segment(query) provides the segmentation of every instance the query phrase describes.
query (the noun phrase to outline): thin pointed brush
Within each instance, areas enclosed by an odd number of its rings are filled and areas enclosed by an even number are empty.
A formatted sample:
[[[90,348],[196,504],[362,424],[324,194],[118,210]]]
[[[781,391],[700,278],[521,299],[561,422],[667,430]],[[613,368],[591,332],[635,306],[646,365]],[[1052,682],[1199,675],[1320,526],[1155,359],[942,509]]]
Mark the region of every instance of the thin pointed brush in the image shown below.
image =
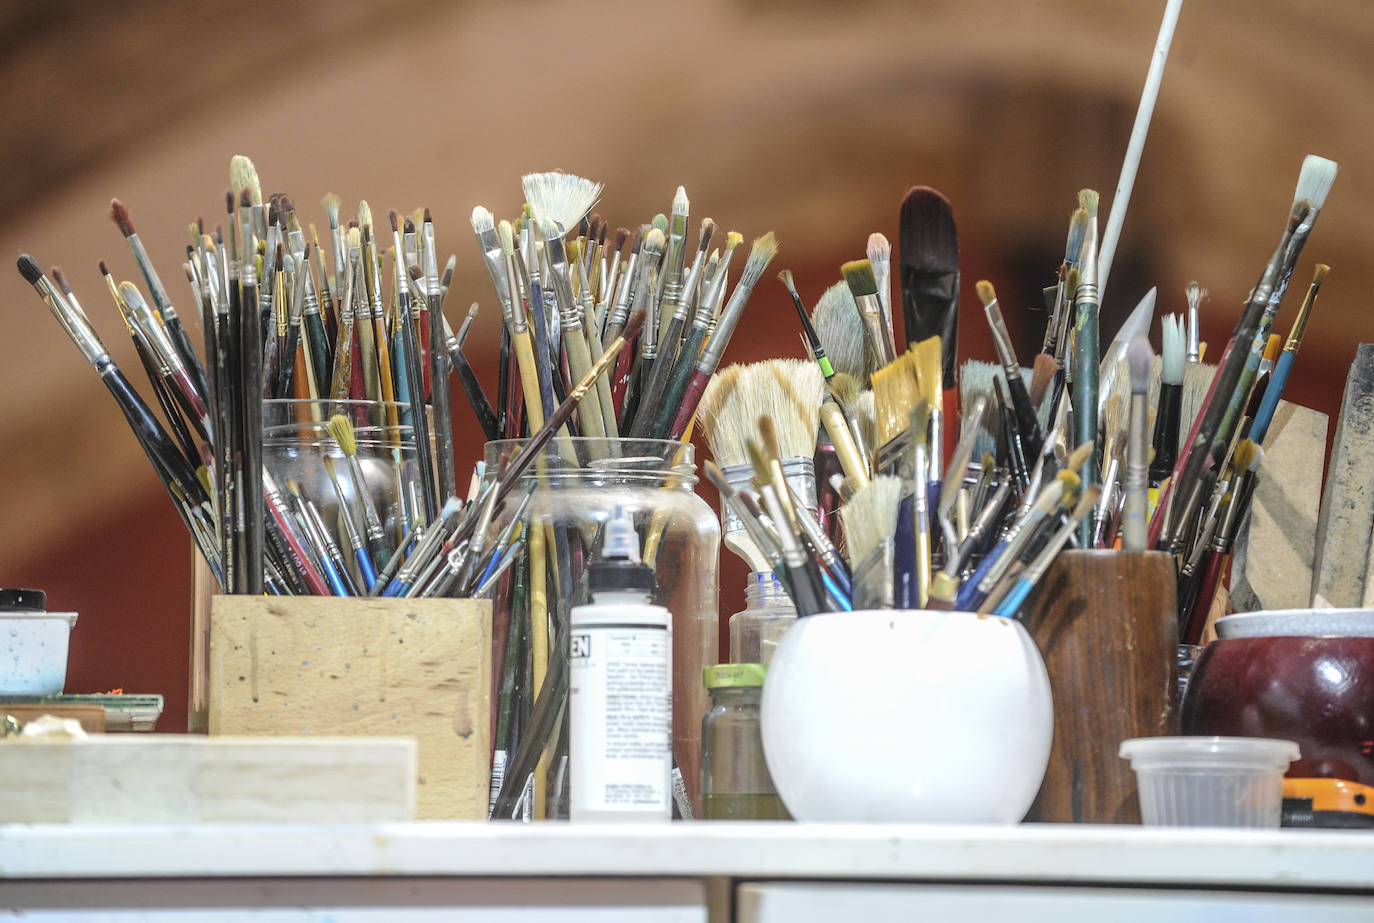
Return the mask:
[[[416,465],[419,469],[420,497],[425,523],[433,523],[440,507],[439,490],[436,479],[429,421],[426,406],[418,324],[418,304],[412,306],[410,295],[409,277],[396,213],[393,209],[389,214],[393,237],[396,297],[398,301],[397,322],[402,330],[400,339],[404,355],[399,358],[406,370],[406,398],[410,413]],[[414,224],[407,218],[406,231],[409,235],[414,236]]]
[[[824,610],[817,582],[808,566],[808,559],[794,530],[782,499],[770,479],[768,463],[763,452],[755,441],[750,438],[747,443],[757,476],[762,481],[760,493],[765,506],[777,529],[777,533],[783,549],[783,560],[788,576],[790,592],[799,616],[813,615]]]
[[[783,270],[777,275],[788,291],[802,326],[804,336],[812,357],[821,369],[824,378],[828,381],[836,374],[826,353],[825,348],[803,305],[801,298],[794,285],[791,270]]]
[[[1016,416],[1017,430],[1026,454],[1032,456],[1038,454],[1042,440],[1038,417],[1031,401],[1021,373],[1021,366],[1015,354],[1010,334],[1006,326],[995,291],[991,283],[984,280],[976,283],[977,294],[983,305],[996,350],[1004,372],[1010,397]]]
[[[1183,643],[1199,643],[1218,587],[1225,572],[1237,534],[1249,510],[1256,484],[1257,473],[1262,463],[1264,449],[1251,441],[1245,452],[1238,447],[1236,461],[1238,467],[1248,453],[1249,461],[1240,475],[1240,486],[1234,489],[1232,500],[1226,509],[1202,570],[1197,598],[1181,639]]]
[[[566,353],[572,378],[580,380],[592,366],[591,356],[571,285],[568,258],[562,234],[552,221],[546,220],[541,226],[555,299],[562,324],[563,347]],[[609,454],[610,441],[617,436],[615,420],[605,421],[599,397],[592,393],[579,408],[578,419],[583,435],[604,441],[590,444],[590,453],[595,459]]]
[[[165,419],[188,464],[194,469],[200,465],[199,453],[164,377],[166,370],[159,367],[159,361],[140,328],[134,323],[126,305],[102,261],[100,266],[120,314],[130,335]],[[85,314],[57,266],[52,268],[51,273],[59,288],[75,310]]]
[[[1112,394],[1108,401],[1100,430],[1103,435],[1102,471],[1101,482],[1103,489],[1099,504],[1093,515],[1093,535],[1091,548],[1107,547],[1109,522],[1119,502],[1118,482],[1123,483],[1124,449],[1128,439],[1128,399],[1119,394]]]
[[[120,286],[120,296],[129,309],[132,320],[143,333],[162,374],[169,391],[203,440],[209,441],[209,433],[213,428],[203,397],[179,357],[160,320],[145,302],[136,286],[129,282],[122,282]]]
[[[878,232],[874,232],[867,237],[866,254],[873,267],[877,286],[877,294],[880,306],[884,329],[889,342],[896,343],[892,311],[891,258],[891,245],[886,236]]]
[[[1320,288],[1329,268],[1326,264],[1318,263],[1304,300],[1280,355],[1277,360],[1260,408],[1252,424],[1250,437],[1262,445],[1287,382]]]
[[[70,306],[42,272],[36,261],[27,254],[21,254],[17,263],[21,275],[38,292],[71,339],[99,376],[118,404],[135,435],[175,503],[184,523],[197,539],[200,549],[223,584],[219,555],[207,538],[213,531],[200,511],[208,506],[208,500],[195,472],[112,359],[84,316]]]
[[[203,366],[139,237],[132,224],[128,209],[116,198],[111,203],[111,215],[124,237],[147,284],[154,304],[180,360],[189,372],[191,379],[199,393],[203,395],[209,390]]]
[[[436,452],[438,456],[438,486],[441,502],[457,496],[457,489],[450,387],[449,366],[443,346],[445,339],[445,321],[442,310],[443,302],[435,239],[435,230],[429,208],[424,208],[421,232],[421,261],[427,305],[427,318],[429,346],[427,357],[429,365],[430,393],[436,429]]]
[[[240,294],[239,313],[241,373],[239,399],[243,407],[239,476],[242,519],[236,522],[243,551],[240,586],[235,592],[257,596],[263,593],[264,523],[266,513],[262,477],[262,437],[263,427],[261,394],[263,385],[261,326],[258,284],[253,258],[250,252],[240,263]],[[240,239],[247,250],[252,240],[252,225],[261,206],[253,204],[251,190],[245,189],[240,198]]]
[[[618,360],[615,375],[618,394],[615,403],[618,414],[618,430],[628,433],[638,412],[639,392],[645,351],[649,348],[644,339],[656,336],[657,326],[653,311],[654,293],[652,289],[652,274],[660,262],[665,244],[663,232],[657,228],[651,228],[645,235],[639,262],[639,278],[634,286],[630,315],[643,314],[645,319],[638,341],[631,344],[631,349],[622,353]]]
[[[1205,294],[1198,282],[1194,281],[1187,286],[1186,297],[1188,309],[1187,314],[1187,363],[1196,364],[1201,361],[1201,353],[1199,315],[1200,303]]]
[[[279,243],[275,248],[276,255],[272,263],[276,268],[269,301],[271,326],[263,342],[262,351],[263,380],[260,398],[271,399],[281,396],[280,385],[280,373],[289,320],[285,291],[285,270],[283,264],[284,249]]]
[[[718,365],[753,290],[763,272],[776,254],[778,246],[771,231],[754,241],[745,267],[705,346],[694,364],[686,366],[692,357],[691,347],[694,339],[699,343],[700,339],[696,328],[683,348],[684,360],[680,365],[691,368],[691,375],[680,390],[677,385],[678,376],[674,375],[673,386],[666,392],[665,399],[669,407],[676,407],[676,417],[667,432],[667,439],[677,439],[682,436],[695,413],[702,392]],[[723,290],[725,278],[722,273],[719,287]],[[698,326],[694,319],[694,329]]]

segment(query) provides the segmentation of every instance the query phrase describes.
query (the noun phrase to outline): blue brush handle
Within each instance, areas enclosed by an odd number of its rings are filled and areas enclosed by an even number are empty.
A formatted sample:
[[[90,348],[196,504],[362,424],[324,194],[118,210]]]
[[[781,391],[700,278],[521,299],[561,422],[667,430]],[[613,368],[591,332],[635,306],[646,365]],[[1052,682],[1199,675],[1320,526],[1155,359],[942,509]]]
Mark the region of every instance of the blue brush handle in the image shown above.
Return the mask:
[[[1250,429],[1250,437],[1258,444],[1262,443],[1272,420],[1295,359],[1295,353],[1286,351],[1280,354],[1273,370],[1259,409]]]
[[[353,550],[366,588],[370,592],[377,582],[377,574],[366,548],[359,548]]]
[[[908,496],[900,501],[897,522],[894,534],[893,568],[894,572],[894,604],[896,609],[916,609],[920,607],[916,570],[916,541],[914,515],[915,496]]]
[[[986,594],[978,592],[978,585],[984,578],[996,561],[1006,550],[1007,542],[1003,540],[996,544],[962,586],[956,598],[955,607],[960,610],[971,611],[986,598]]]
[[[828,595],[841,611],[852,611],[852,604],[848,591],[842,590],[830,574],[823,570],[821,574],[822,580]]]
[[[993,614],[1010,618],[1014,617],[1016,613],[1031,591],[1033,584],[1027,578],[1021,578],[1004,597],[994,610]]]
[[[344,597],[353,595],[349,591],[333,562],[325,553],[319,559],[326,579],[335,596]]]

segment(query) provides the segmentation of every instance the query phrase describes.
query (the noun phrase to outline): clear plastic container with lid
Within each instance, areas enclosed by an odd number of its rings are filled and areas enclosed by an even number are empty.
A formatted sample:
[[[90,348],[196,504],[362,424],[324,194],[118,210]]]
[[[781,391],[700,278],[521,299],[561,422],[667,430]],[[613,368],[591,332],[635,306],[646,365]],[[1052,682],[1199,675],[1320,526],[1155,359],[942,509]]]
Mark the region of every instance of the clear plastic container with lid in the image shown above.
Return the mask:
[[[790,818],[774,786],[765,761],[761,737],[760,704],[765,668],[757,663],[728,663],[705,668],[704,685],[711,693],[712,707],[702,721],[701,818],[706,819],[739,820],[774,820]]]
[[[729,618],[729,657],[733,664],[768,664],[781,638],[797,619],[796,607],[774,573],[756,571],[749,575],[745,590],[746,608]]]

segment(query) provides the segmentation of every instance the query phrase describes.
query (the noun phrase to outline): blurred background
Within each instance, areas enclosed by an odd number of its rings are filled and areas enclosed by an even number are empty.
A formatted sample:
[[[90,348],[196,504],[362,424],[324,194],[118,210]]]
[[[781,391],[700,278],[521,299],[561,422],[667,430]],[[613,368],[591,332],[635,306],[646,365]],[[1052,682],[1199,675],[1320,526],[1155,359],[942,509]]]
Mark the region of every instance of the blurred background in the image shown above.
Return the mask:
[[[771,228],[809,306],[876,230],[897,241],[898,203],[911,184],[935,185],[951,200],[958,220],[965,299],[961,354],[992,358],[972,280],[994,281],[1026,364],[1038,349],[1045,318],[1027,311],[1058,265],[1077,189],[1101,189],[1104,222],[1160,20],[1164,0],[849,0],[701,0],[686,4],[487,3],[239,0],[232,9],[161,0],[112,5],[55,0],[0,10],[0,71],[7,111],[0,133],[0,252],[61,266],[117,360],[134,376],[139,364],[96,270],[103,258],[119,280],[138,274],[107,208],[121,197],[185,319],[195,317],[180,268],[190,220],[220,221],[231,155],[253,157],[266,191],[289,192],[303,217],[325,226],[321,196],[338,192],[348,213],[364,197],[377,213],[432,208],[441,252],[460,258],[446,312],[455,323],[474,299],[483,309],[465,351],[493,389],[500,317],[467,220],[476,203],[512,217],[521,205],[520,174],[559,168],[606,183],[598,211],[614,226],[635,226],[668,209],[678,183],[689,191],[694,228],[705,215],[750,239]],[[1181,311],[1190,279],[1207,288],[1202,331],[1216,358],[1283,225],[1303,155],[1316,152],[1339,161],[1342,170],[1298,270],[1277,329],[1286,332],[1316,260],[1333,266],[1286,396],[1334,415],[1356,343],[1374,338],[1363,295],[1374,283],[1374,228],[1358,211],[1369,198],[1373,19],[1361,0],[1195,0],[1184,7],[1103,309],[1104,339],[1151,285],[1159,286],[1159,312]],[[157,692],[167,697],[161,731],[185,729],[191,548],[164,492],[105,390],[29,286],[13,271],[0,274],[0,395],[0,585],[46,588],[51,610],[78,610],[67,690]],[[770,271],[758,288],[725,361],[747,361],[800,351],[792,305]],[[481,457],[480,432],[456,391],[459,471]],[[721,618],[742,607],[744,565],[722,560]]]

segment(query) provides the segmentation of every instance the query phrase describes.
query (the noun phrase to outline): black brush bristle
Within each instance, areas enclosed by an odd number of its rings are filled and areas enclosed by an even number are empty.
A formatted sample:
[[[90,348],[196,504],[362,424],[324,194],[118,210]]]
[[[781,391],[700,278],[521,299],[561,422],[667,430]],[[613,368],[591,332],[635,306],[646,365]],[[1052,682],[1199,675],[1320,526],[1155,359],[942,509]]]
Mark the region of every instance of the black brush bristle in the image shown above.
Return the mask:
[[[19,256],[17,263],[19,271],[26,281],[32,285],[36,284],[42,276],[42,270],[38,263],[28,254],[24,253]]]
[[[926,272],[954,273],[958,268],[958,244],[957,229],[952,208],[946,198],[935,189],[917,185],[909,190],[902,202],[900,217],[900,261],[902,265]]]

